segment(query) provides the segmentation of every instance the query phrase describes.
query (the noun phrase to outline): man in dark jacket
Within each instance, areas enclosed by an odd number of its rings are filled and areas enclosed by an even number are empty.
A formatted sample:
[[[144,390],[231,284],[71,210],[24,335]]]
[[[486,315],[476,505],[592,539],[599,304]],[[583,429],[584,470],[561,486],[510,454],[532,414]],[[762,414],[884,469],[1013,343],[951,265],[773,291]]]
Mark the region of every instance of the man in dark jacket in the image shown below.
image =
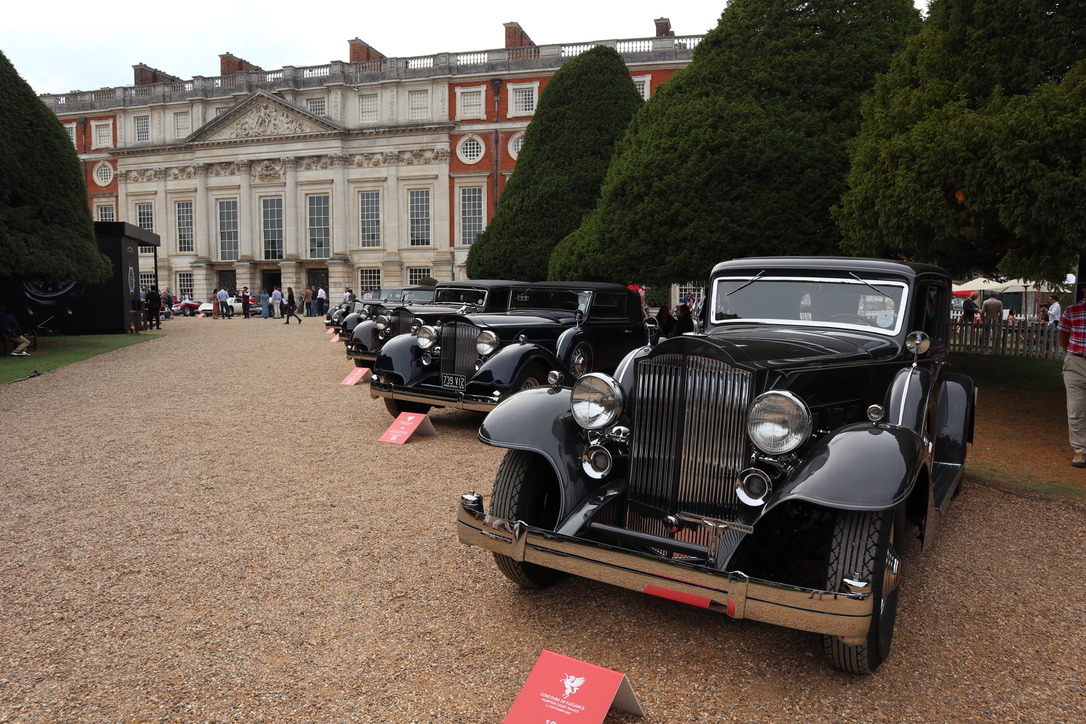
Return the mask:
[[[161,297],[156,286],[151,286],[147,293],[145,298],[147,319],[149,329],[161,329],[161,319],[160,315]]]

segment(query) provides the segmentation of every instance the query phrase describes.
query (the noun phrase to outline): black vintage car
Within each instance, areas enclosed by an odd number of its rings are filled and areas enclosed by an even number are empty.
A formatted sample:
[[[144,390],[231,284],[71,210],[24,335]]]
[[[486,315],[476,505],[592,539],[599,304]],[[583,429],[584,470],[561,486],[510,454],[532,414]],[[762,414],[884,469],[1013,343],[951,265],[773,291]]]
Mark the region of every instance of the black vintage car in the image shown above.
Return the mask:
[[[825,653],[838,668],[859,674],[874,671],[890,652],[906,546],[917,540],[927,549],[961,483],[968,442],[972,442],[975,395],[971,378],[946,371],[951,284],[946,274],[935,266],[847,258],[751,258],[718,264],[712,272],[706,333],[681,336],[635,350],[622,361],[614,375],[588,374],[566,387],[529,390],[501,403],[485,420],[478,434],[484,443],[510,449],[498,470],[487,515],[481,494],[464,494],[458,514],[459,540],[494,551],[499,570],[523,587],[543,587],[568,572],[725,613],[821,634]]]
[[[544,384],[549,371],[559,369],[573,379],[593,370],[613,370],[627,352],[647,342],[647,332],[638,294],[621,285],[585,282],[541,282],[514,286],[510,292],[508,313],[500,314],[458,314],[446,318],[440,326],[423,326],[416,335],[396,337],[385,344],[374,364],[370,395],[383,398],[390,413],[425,412],[435,406],[489,412],[503,399],[520,390]]]
[[[379,352],[388,340],[402,334],[416,334],[422,326],[439,324],[446,317],[459,313],[485,313],[504,312],[508,309],[510,289],[515,285],[524,283],[505,280],[463,280],[438,283],[434,289],[432,302],[427,304],[407,303],[382,313],[371,314],[358,321],[346,343],[346,355],[359,367],[371,368]]]
[[[331,325],[340,336],[345,345],[349,347],[354,328],[362,321],[390,313],[392,309],[403,304],[427,304],[433,302],[435,286],[416,286],[401,288],[386,288],[369,292],[361,298],[347,303],[346,311],[341,317],[338,325]]]

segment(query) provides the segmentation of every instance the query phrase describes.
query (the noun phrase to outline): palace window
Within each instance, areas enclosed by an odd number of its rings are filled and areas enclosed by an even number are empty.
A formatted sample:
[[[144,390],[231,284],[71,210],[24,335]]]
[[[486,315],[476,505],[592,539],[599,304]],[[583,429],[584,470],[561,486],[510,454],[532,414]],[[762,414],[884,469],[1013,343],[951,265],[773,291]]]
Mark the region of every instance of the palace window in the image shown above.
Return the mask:
[[[314,115],[324,116],[326,112],[326,101],[323,97],[318,99],[308,99],[306,103],[307,105],[307,110]]]
[[[279,197],[261,199],[262,220],[263,257],[267,260],[279,260],[284,258],[284,232],[283,199]]]
[[[177,231],[178,253],[193,253],[195,250],[194,237],[194,220],[193,211],[194,207],[192,201],[180,201],[175,204]]]
[[[238,203],[237,199],[218,200],[218,230],[220,246],[220,257],[222,261],[236,261],[239,257],[239,238]]]
[[[430,101],[429,90],[413,90],[408,92],[408,107],[410,120],[424,120],[430,118]]]
[[[483,187],[461,187],[460,192],[460,244],[466,246],[471,245],[482,230],[484,222],[483,205]]]
[[[381,268],[361,268],[359,271],[359,290],[363,292],[375,289],[379,289],[381,285]]]
[[[528,116],[533,114],[536,106],[538,90],[538,83],[531,83],[529,84],[511,84],[508,86],[509,90],[509,105],[508,114],[510,117],[521,116]]]
[[[416,285],[420,284],[422,279],[426,278],[431,276],[431,269],[427,267],[425,268],[407,268],[408,276],[408,285]]]
[[[381,245],[380,192],[374,191],[372,192],[360,192],[359,197],[360,219],[360,247],[377,247]]]
[[[428,189],[415,189],[409,191],[409,230],[411,246],[427,246],[431,244],[430,192]]]
[[[373,124],[379,122],[378,103],[378,94],[367,94],[360,96],[359,100],[360,122],[364,124]]]
[[[328,258],[330,254],[330,197],[326,195],[321,194],[307,196],[309,253],[309,258]]]
[[[191,121],[190,112],[178,112],[173,115],[174,125],[174,139],[184,139],[191,133]]]

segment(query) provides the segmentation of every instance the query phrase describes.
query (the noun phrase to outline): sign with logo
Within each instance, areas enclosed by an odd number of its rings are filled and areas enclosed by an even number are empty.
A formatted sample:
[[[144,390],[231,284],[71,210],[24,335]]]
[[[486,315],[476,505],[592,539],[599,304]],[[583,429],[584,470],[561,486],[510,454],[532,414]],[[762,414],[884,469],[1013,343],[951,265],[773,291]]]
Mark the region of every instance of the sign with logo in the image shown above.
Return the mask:
[[[587,663],[549,651],[543,650],[521,691],[502,724],[521,724],[527,722],[542,724],[558,724],[562,722],[576,722],[580,724],[602,724],[609,710],[613,708],[643,717],[644,712],[625,674]]]
[[[379,441],[400,444],[406,443],[413,433],[428,436],[436,436],[436,432],[427,414],[405,412],[400,414],[380,438]]]
[[[351,373],[347,375],[341,383],[341,385],[345,385],[352,386],[366,379],[371,372],[370,368],[364,368],[356,367]]]

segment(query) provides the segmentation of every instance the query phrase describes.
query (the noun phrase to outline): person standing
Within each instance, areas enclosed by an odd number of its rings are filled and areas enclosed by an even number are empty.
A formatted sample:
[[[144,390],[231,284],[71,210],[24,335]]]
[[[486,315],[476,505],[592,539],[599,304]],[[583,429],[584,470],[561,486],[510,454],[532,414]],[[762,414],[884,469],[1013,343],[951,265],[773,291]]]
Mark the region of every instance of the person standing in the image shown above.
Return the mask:
[[[241,293],[242,312],[244,320],[250,318],[250,293],[248,287],[243,287]]]
[[[270,306],[270,296],[266,288],[262,288],[260,296],[261,312],[261,317],[267,319],[270,315],[269,304]]]
[[[1061,319],[1062,313],[1058,297],[1054,293],[1049,296],[1049,319],[1054,323],[1058,324]]]
[[[1066,350],[1062,365],[1062,373],[1065,387],[1069,437],[1070,444],[1074,452],[1071,465],[1077,468],[1086,468],[1086,299],[1082,298],[1083,287],[1078,287],[1077,294],[1079,300],[1063,311],[1058,321],[1058,335],[1061,348]]]
[[[14,350],[10,353],[10,356],[21,357],[30,355],[25,351],[31,342],[24,336],[16,319],[11,313],[9,313],[4,305],[0,304],[0,334],[14,342],[16,346]]]
[[[296,313],[296,298],[292,287],[287,287],[286,304],[286,309],[287,311],[285,324],[289,325],[291,318],[296,318],[300,324],[302,322],[302,318]]]
[[[313,301],[313,292],[311,287],[306,287],[302,294],[302,301],[305,316],[314,316]]]
[[[168,320],[172,318],[172,307],[175,301],[174,296],[168,286],[161,295],[161,299],[163,307],[163,317]]]
[[[989,297],[981,304],[981,312],[985,329],[986,347],[990,342],[991,348],[998,348],[1001,343],[1001,331],[1003,320],[1003,304],[995,291],[989,291]]]
[[[282,318],[281,306],[284,300],[282,292],[279,286],[274,286],[273,289],[270,300],[271,301],[272,317],[276,319]]]
[[[318,315],[322,315],[326,314],[328,308],[327,293],[323,287],[318,287],[317,291]]]
[[[161,329],[161,296],[157,290],[157,286],[151,286],[148,290],[145,297],[146,309],[146,317],[149,329]]]
[[[216,294],[219,304],[220,319],[229,319],[232,315],[232,305],[228,304],[229,294],[223,286]]]

